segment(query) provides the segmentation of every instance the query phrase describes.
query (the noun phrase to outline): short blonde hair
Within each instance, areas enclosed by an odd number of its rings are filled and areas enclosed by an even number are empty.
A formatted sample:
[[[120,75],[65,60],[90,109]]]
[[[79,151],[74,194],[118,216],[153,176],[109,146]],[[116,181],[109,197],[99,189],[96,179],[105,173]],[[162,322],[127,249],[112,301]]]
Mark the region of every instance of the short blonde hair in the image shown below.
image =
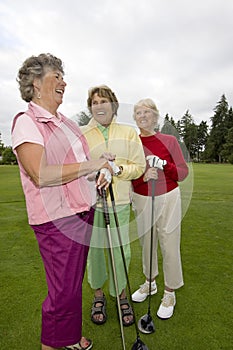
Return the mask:
[[[115,94],[107,85],[101,85],[90,88],[88,91],[88,94],[87,105],[90,112],[91,113],[92,100],[95,93],[97,93],[98,96],[101,97],[107,98],[112,105],[113,115],[117,115],[117,111],[119,107],[119,104]]]
[[[148,98],[146,98],[139,100],[134,106],[134,111],[133,116],[135,120],[135,118],[136,110],[140,107],[145,107],[151,109],[154,113],[157,119],[158,119],[159,115],[159,111],[156,105],[152,99]]]

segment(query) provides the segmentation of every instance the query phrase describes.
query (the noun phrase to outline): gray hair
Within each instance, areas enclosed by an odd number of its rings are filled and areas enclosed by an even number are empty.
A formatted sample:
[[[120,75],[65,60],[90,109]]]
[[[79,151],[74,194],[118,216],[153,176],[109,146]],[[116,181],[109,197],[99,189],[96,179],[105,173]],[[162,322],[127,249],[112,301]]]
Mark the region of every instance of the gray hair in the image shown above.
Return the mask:
[[[27,102],[31,101],[34,95],[34,88],[33,83],[35,78],[42,78],[48,70],[56,71],[57,70],[64,74],[63,64],[60,59],[48,53],[46,54],[43,53],[38,56],[32,56],[25,60],[22,66],[19,70],[17,78],[17,82],[19,83],[19,88],[21,95],[22,99]]]
[[[154,113],[157,118],[159,117],[159,111],[156,105],[152,99],[148,98],[146,98],[139,100],[134,106],[134,111],[133,116],[135,120],[135,116],[136,110],[140,107],[145,107],[151,109]]]

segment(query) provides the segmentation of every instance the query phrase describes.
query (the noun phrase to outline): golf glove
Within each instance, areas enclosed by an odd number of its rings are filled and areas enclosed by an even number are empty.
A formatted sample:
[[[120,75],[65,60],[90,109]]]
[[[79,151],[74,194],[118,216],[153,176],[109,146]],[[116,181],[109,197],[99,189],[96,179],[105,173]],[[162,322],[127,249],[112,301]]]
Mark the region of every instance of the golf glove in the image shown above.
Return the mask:
[[[161,170],[163,170],[163,168],[167,163],[167,161],[165,160],[160,159],[158,156],[154,155],[150,155],[145,158],[148,160],[150,167],[154,167],[157,168]]]
[[[117,176],[121,174],[122,170],[119,168],[121,167],[119,167],[112,161],[108,161],[108,162],[112,168],[113,170],[113,175]]]
[[[103,168],[100,170],[100,174],[104,174],[104,176],[105,180],[109,183],[111,183],[112,179],[112,176],[110,172],[107,168]]]

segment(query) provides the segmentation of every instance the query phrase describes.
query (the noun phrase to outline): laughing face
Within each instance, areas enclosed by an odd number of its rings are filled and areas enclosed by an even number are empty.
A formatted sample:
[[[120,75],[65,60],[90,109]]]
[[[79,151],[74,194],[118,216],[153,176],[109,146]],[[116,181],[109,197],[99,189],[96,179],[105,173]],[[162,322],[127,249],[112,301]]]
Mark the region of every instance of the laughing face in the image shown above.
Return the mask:
[[[112,105],[108,98],[104,97],[100,97],[97,93],[95,93],[92,98],[91,107],[92,114],[94,119],[100,124],[106,127],[110,125],[113,117],[113,112]]]
[[[35,79],[34,84],[35,92],[35,96],[32,100],[36,103],[47,110],[55,116],[57,109],[62,102],[66,84],[60,71],[55,71],[47,70],[43,78],[39,79]]]
[[[149,135],[150,134],[154,134],[154,130],[157,124],[157,117],[152,109],[149,108],[144,106],[141,106],[137,108],[135,112],[135,120],[137,125],[140,130],[141,134]]]

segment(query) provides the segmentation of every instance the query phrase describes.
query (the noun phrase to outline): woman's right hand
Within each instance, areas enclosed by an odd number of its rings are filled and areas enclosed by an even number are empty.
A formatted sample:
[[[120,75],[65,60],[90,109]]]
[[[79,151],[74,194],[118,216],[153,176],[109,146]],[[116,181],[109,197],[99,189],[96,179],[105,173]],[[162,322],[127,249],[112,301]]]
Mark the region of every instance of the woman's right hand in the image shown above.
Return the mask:
[[[99,170],[98,178],[97,178],[96,182],[96,186],[99,190],[100,189],[102,188],[107,189],[112,180],[113,170],[111,166],[108,161],[107,162],[105,158],[101,158],[99,159],[101,168]]]

